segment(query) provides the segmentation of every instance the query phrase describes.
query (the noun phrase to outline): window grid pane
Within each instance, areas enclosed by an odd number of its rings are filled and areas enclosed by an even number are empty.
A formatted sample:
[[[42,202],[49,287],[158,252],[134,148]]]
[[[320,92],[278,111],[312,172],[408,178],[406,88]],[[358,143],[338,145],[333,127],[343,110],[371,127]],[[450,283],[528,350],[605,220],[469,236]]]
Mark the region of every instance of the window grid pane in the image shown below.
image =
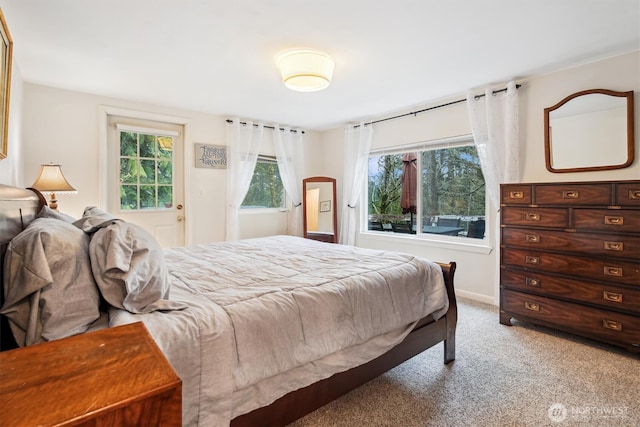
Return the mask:
[[[477,238],[483,238],[485,230],[485,185],[475,146],[471,144],[463,146],[416,151],[408,151],[406,153],[372,156],[369,160],[368,201],[368,230],[413,234],[420,234],[424,233]],[[419,173],[417,182],[409,179],[407,183],[416,183],[408,187],[419,196],[414,199],[403,187],[403,175],[411,172],[410,165],[414,152]]]
[[[139,134],[135,132],[120,132],[120,165],[119,169],[120,191],[120,210],[129,210],[169,209],[173,207],[173,137],[148,134]]]

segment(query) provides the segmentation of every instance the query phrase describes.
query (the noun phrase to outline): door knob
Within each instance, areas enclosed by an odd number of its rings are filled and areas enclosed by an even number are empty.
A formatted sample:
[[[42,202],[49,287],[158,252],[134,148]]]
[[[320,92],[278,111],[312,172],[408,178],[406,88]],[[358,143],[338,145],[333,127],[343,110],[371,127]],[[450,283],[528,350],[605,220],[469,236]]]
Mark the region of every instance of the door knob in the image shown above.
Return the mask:
[[[175,207],[179,210],[182,210],[183,209],[183,205],[182,204],[179,204]]]
[[[177,216],[177,221],[180,222],[184,220],[184,217],[182,216]]]

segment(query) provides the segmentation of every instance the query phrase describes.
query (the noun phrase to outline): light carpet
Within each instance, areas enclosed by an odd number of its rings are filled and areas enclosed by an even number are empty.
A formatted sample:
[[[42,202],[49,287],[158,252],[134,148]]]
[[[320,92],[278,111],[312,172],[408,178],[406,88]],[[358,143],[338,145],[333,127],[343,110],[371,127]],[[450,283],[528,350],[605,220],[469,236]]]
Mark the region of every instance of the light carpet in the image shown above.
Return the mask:
[[[456,361],[447,365],[443,364],[443,345],[439,344],[379,377],[290,425],[290,427],[367,426],[492,426],[640,426],[640,357],[624,349],[518,321],[511,327],[499,324],[497,307],[459,297],[459,315],[456,346]]]

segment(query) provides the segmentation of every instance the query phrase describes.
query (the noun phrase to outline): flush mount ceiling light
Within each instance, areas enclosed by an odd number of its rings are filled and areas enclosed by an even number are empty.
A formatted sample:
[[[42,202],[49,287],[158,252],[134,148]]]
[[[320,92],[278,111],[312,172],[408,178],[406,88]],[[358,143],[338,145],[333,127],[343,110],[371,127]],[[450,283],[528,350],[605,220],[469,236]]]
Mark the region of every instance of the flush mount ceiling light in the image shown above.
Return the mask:
[[[334,61],[331,56],[321,51],[308,48],[297,48],[283,51],[275,58],[282,75],[282,80],[286,87],[292,90],[303,92],[310,92],[322,90],[328,87],[331,81],[334,68]]]

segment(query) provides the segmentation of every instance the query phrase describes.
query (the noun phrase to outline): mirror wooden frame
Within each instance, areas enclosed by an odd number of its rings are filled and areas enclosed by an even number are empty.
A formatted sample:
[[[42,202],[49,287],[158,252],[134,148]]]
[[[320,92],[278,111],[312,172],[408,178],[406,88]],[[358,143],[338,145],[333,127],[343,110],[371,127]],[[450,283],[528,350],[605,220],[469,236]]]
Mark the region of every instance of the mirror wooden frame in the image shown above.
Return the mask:
[[[8,154],[8,134],[11,78],[12,64],[13,42],[6,23],[2,10],[0,8],[0,33],[2,46],[0,50],[0,83],[2,87],[0,102],[0,159],[6,158]]]
[[[620,92],[604,89],[591,89],[574,93],[566,97],[552,107],[544,108],[544,130],[545,152],[545,161],[547,170],[554,173],[577,172],[596,171],[626,168],[632,164],[634,160],[634,102],[633,91]],[[550,113],[560,108],[573,99],[590,94],[601,94],[616,97],[622,97],[626,98],[626,104],[627,126],[626,132],[627,138],[627,159],[624,163],[612,165],[581,166],[577,167],[561,168],[554,168],[552,162],[553,155],[552,150],[550,123]]]
[[[337,206],[336,199],[336,179],[322,176],[316,176],[303,179],[302,192],[303,214],[304,238],[322,241],[332,243],[338,243],[337,211],[336,206]],[[306,196],[307,192],[307,183],[330,183],[332,186],[332,203],[329,205],[332,210],[333,224],[333,234],[314,232],[308,232],[307,215],[307,200]]]

